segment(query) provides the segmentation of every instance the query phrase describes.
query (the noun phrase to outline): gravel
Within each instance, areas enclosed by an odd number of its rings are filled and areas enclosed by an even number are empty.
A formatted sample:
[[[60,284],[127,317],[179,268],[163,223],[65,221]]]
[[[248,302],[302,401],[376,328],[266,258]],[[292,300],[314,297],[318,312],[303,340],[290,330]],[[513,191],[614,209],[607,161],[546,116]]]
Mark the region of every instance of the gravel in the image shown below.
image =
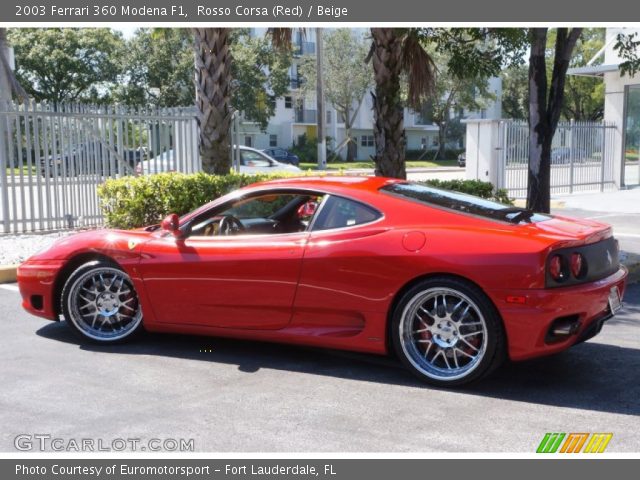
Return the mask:
[[[60,232],[37,234],[14,234],[0,235],[0,265],[8,265],[21,263],[30,256],[42,249],[50,245],[57,239],[68,236],[78,232],[74,231],[58,231]]]

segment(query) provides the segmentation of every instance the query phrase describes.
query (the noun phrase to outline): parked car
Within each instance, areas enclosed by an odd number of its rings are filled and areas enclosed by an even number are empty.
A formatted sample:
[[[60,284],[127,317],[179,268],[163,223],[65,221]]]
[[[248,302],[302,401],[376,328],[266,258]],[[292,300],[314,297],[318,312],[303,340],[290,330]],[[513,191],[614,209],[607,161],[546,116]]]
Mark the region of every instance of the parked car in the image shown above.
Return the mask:
[[[564,147],[557,147],[552,149],[550,159],[551,157],[551,164],[568,164],[572,161],[575,163],[583,163],[588,160],[589,154],[585,150],[580,148]]]
[[[293,165],[284,164],[279,162],[260,151],[246,146],[240,146],[240,172],[242,173],[287,172],[300,172],[300,169]],[[136,175],[175,171],[179,162],[173,150],[168,150],[160,155],[140,163],[135,168]]]
[[[425,381],[440,386],[460,385],[484,377],[506,358],[516,361],[557,353],[594,336],[621,307],[627,272],[618,262],[618,246],[610,226],[595,221],[540,214],[474,197],[396,179],[345,176],[341,177],[303,177],[265,182],[237,190],[183,216],[169,215],[161,224],[131,231],[109,230],[89,231],[66,237],[28,259],[17,270],[23,306],[29,313],[52,320],[63,319],[83,340],[106,344],[128,340],[143,330],[229,337],[309,345],[379,354],[395,352],[409,370]]]
[[[288,150],[280,148],[269,148],[262,151],[281,163],[293,164],[291,165],[299,166],[300,160],[298,156],[289,152]]]
[[[459,154],[457,159],[458,165],[461,168],[466,166],[466,154],[467,153],[463,152]]]
[[[97,174],[108,176],[121,170],[114,155],[110,157],[107,145],[91,144],[80,144],[64,148],[59,152],[41,159],[40,164],[40,173],[42,177],[69,176],[76,176],[86,174]],[[132,171],[144,156],[144,149],[123,149],[122,158],[126,164]],[[116,172],[111,172],[113,166]],[[115,153],[118,150],[114,148]]]

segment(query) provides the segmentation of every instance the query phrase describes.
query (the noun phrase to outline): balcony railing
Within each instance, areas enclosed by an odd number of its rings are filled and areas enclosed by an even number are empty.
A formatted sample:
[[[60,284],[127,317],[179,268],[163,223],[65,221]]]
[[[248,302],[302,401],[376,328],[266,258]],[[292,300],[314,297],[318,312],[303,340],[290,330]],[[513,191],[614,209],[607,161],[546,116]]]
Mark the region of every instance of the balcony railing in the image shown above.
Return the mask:
[[[309,123],[313,124],[317,123],[317,110],[294,110],[294,121],[298,123]]]

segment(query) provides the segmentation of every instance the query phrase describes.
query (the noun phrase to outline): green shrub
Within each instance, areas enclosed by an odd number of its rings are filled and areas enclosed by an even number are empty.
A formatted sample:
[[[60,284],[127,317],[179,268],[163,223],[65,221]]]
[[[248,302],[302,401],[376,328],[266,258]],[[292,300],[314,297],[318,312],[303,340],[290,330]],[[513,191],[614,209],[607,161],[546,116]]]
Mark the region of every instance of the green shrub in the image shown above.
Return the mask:
[[[419,183],[438,188],[455,191],[497,201],[504,204],[513,205],[513,200],[508,197],[508,193],[506,189],[495,189],[491,183],[478,180],[461,180],[457,179],[449,180],[443,180],[431,179]]]
[[[198,207],[238,188],[257,182],[292,176],[288,174],[259,174],[251,175],[234,173],[224,176],[219,176],[202,173],[191,174],[173,173],[163,173],[155,175],[110,179],[98,188],[98,194],[107,226],[111,228],[130,229],[158,223],[169,213],[184,214]],[[452,180],[446,181],[430,180],[423,183],[434,187],[452,190],[497,200],[504,203],[512,204],[504,190],[495,191],[490,183],[476,180]]]
[[[223,195],[243,186],[262,181],[290,176],[286,174],[257,174],[251,175],[234,173],[224,176],[219,176],[202,173],[191,174],[173,173],[160,173],[162,174],[134,177],[126,177],[108,180],[98,188],[98,195],[107,226],[111,228],[129,229],[157,223],[169,213],[184,214]]]

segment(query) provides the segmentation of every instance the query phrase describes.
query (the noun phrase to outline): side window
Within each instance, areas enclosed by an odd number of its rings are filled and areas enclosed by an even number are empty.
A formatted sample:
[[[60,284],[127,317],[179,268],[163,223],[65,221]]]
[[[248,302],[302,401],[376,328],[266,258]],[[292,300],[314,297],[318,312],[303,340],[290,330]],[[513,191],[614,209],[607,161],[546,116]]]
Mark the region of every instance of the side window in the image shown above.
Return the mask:
[[[317,219],[313,226],[313,230],[325,230],[353,226],[368,223],[380,218],[382,214],[373,208],[359,202],[341,197],[331,196],[327,200],[319,214]]]
[[[271,163],[268,158],[265,157],[256,152],[247,150],[241,150],[241,164],[245,166],[256,167],[270,167]]]
[[[207,236],[254,235],[293,233],[305,231],[315,214],[317,207],[322,201],[324,195],[315,193],[303,192],[273,192],[236,200],[231,203],[203,213],[194,222],[189,237]]]

